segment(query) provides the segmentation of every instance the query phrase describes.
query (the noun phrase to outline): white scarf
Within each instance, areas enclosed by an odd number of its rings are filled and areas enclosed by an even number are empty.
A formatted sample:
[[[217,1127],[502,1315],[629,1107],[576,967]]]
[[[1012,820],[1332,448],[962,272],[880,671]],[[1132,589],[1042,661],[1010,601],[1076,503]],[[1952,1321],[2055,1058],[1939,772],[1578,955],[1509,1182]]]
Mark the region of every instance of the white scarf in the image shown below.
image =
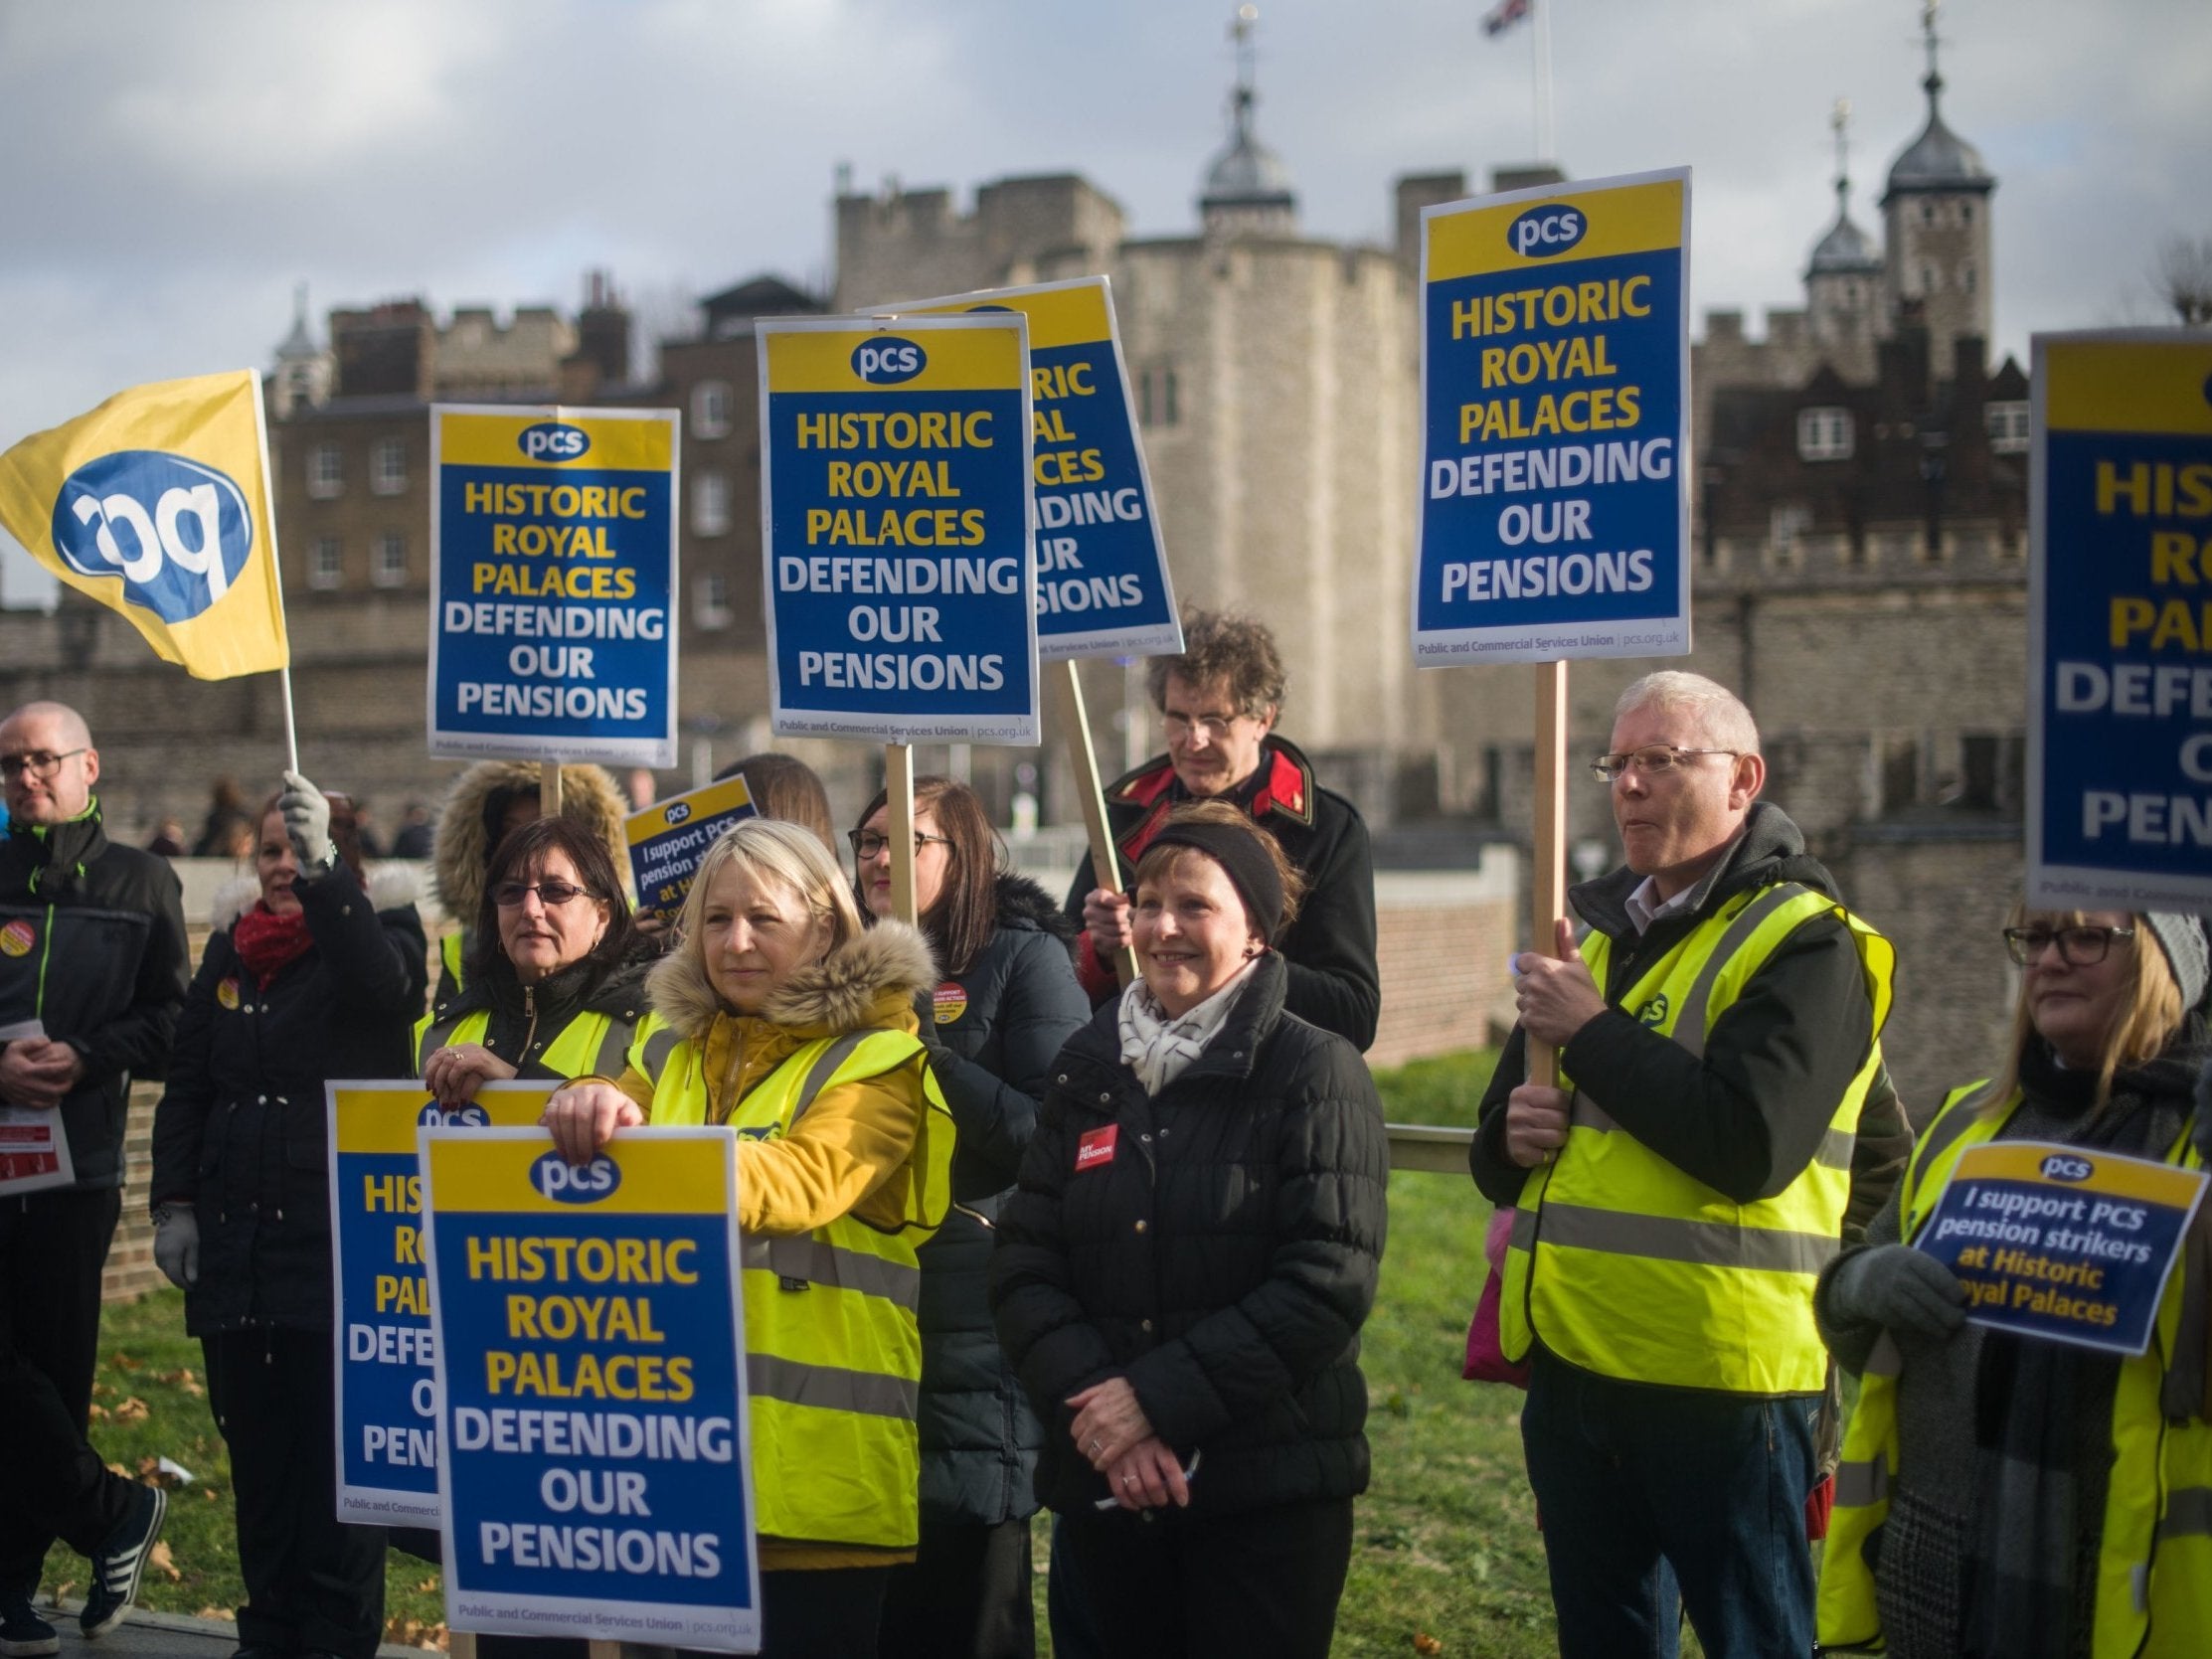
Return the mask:
[[[1131,1067],[1148,1095],[1156,1095],[1186,1069],[1220,1033],[1258,958],[1246,964],[1221,990],[1172,1021],[1142,977],[1133,980],[1123,993],[1119,1008],[1120,1060]]]

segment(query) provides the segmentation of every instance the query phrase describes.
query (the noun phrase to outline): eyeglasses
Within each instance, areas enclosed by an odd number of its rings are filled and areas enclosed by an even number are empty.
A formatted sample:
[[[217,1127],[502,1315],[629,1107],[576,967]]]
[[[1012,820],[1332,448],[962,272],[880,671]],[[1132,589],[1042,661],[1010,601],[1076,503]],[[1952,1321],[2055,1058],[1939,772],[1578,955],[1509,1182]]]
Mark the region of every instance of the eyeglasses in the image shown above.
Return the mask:
[[[1687,748],[1669,745],[1652,745],[1630,751],[1616,751],[1601,755],[1590,762],[1590,771],[1596,779],[1610,784],[1633,766],[1649,777],[1662,776],[1684,767],[1691,757],[1709,755],[1741,756],[1741,750]]]
[[[1202,733],[1209,743],[1218,744],[1225,742],[1239,719],[1250,718],[1241,714],[1200,716],[1194,717],[1168,711],[1161,716],[1164,733],[1172,742],[1188,739],[1194,731]]]
[[[497,885],[492,892],[495,906],[505,909],[521,907],[532,892],[537,894],[543,906],[549,909],[559,908],[589,894],[589,889],[561,881],[548,881],[532,884],[511,881]]]
[[[880,856],[890,844],[889,838],[877,832],[865,830],[848,830],[848,838],[858,862],[866,863]],[[949,837],[918,831],[914,832],[914,849],[917,857],[927,844],[952,845]]]
[[[2008,927],[2002,932],[2014,963],[2025,967],[2039,959],[2047,947],[2056,941],[2062,961],[2073,966],[2097,965],[2105,960],[2115,938],[2132,938],[2137,930],[2131,926],[2077,925],[2055,929],[2041,926]]]
[[[12,780],[27,772],[35,778],[43,781],[56,775],[64,759],[90,752],[85,747],[58,752],[36,751],[22,753],[0,754],[0,778]]]

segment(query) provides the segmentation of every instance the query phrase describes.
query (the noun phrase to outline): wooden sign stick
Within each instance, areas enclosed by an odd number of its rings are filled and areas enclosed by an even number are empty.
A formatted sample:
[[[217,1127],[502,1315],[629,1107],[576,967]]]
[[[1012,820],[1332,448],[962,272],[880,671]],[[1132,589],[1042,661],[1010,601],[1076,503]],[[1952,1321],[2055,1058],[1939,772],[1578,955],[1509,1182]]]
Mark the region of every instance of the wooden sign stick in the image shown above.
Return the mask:
[[[556,760],[541,760],[540,797],[541,815],[548,818],[560,816],[563,805],[563,778],[561,761]]]
[[[1544,955],[1556,955],[1558,922],[1566,915],[1568,662],[1560,660],[1535,665],[1536,709],[1535,722],[1533,859],[1531,878],[1531,950]],[[1529,1081],[1547,1086],[1558,1086],[1557,1050],[1530,1037],[1525,1040]]]
[[[1052,671],[1064,690],[1062,702],[1063,738],[1069,748],[1087,830],[1096,886],[1117,891],[1120,885],[1117,858],[1106,815],[1101,778],[1076,661],[1071,659],[1054,663]],[[1114,953],[1113,962],[1117,983],[1125,987],[1137,976],[1134,949],[1125,947]]]
[[[885,751],[885,777],[887,797],[887,835],[890,843],[892,896],[895,917],[912,925],[919,925],[915,865],[915,821],[913,751],[906,744],[887,744]]]

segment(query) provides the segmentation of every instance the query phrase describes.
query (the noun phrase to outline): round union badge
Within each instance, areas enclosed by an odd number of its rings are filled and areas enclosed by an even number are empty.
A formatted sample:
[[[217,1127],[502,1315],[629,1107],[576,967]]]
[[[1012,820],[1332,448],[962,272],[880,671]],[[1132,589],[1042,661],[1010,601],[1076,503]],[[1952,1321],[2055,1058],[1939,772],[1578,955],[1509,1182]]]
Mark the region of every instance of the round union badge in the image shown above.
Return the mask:
[[[25,956],[36,943],[36,932],[29,920],[17,917],[0,928],[0,952],[12,957]]]
[[[954,981],[944,981],[934,992],[935,1023],[941,1026],[956,1022],[964,1013],[968,1005],[968,998],[963,986]]]
[[[239,1008],[241,1001],[240,985],[237,977],[227,977],[219,982],[216,994],[218,1002],[224,1009],[234,1011]]]

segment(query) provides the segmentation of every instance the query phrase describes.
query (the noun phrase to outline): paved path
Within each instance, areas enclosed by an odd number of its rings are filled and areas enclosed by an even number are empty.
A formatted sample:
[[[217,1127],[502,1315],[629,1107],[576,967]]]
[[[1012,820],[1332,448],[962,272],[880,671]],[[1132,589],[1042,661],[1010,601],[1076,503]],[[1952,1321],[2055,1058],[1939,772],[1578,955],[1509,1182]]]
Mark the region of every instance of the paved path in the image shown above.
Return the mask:
[[[38,1610],[60,1631],[63,1659],[228,1659],[238,1642],[236,1626],[228,1621],[198,1618],[134,1608],[122,1624],[95,1641],[87,1642],[80,1636],[76,1616],[79,1604],[71,1600],[59,1611],[42,1604]],[[380,1650],[380,1659],[422,1659],[423,1650],[386,1643]]]

